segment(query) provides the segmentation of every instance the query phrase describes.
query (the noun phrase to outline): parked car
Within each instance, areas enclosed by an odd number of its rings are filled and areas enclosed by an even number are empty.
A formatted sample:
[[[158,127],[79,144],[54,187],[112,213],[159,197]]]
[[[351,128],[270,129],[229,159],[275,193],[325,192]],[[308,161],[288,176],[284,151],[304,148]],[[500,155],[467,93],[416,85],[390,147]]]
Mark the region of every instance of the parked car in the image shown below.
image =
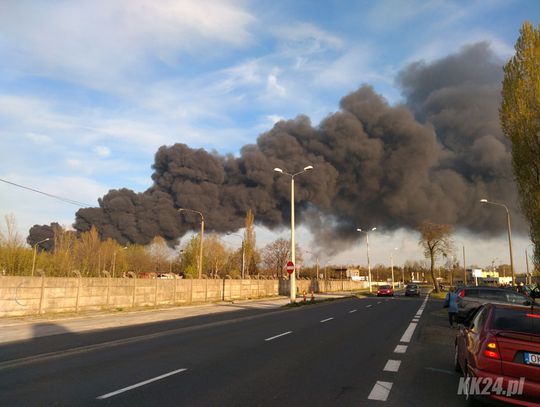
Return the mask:
[[[377,292],[377,296],[394,296],[394,291],[390,285],[381,285],[380,287],[379,285]]]
[[[455,342],[455,365],[456,371],[461,371],[466,378],[474,378],[482,380],[483,384],[490,382],[492,386],[488,388],[490,395],[483,395],[493,401],[502,401],[507,403],[525,406],[538,406],[540,402],[540,310],[529,307],[513,305],[493,304],[484,304],[465,326],[460,326]],[[522,394],[507,395],[510,380],[515,384],[521,380]],[[479,389],[484,389],[486,385],[481,385]],[[518,392],[514,384],[514,393]]]
[[[420,294],[420,290],[418,285],[414,284],[407,284],[405,290],[405,296],[419,296]]]
[[[458,312],[456,316],[456,322],[462,322],[472,316],[481,305],[488,303],[516,304],[519,305],[529,305],[533,304],[540,307],[540,305],[535,303],[533,299],[523,294],[517,293],[511,289],[490,287],[478,287],[463,287],[457,291],[458,297]]]

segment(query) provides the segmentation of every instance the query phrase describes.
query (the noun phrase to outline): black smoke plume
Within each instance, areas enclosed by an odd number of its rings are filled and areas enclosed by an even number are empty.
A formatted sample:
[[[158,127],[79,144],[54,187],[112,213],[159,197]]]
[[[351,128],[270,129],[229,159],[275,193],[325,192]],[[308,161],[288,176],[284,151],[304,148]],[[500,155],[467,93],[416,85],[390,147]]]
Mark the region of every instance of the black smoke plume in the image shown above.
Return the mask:
[[[357,237],[356,227],[376,225],[391,230],[402,228],[414,229],[424,220],[447,223],[474,233],[497,233],[505,230],[505,215],[496,207],[481,207],[479,200],[484,197],[505,203],[511,208],[515,230],[525,232],[525,224],[517,208],[517,197],[510,165],[510,146],[500,130],[498,118],[503,63],[496,58],[484,42],[463,49],[458,53],[428,64],[420,62],[407,67],[397,76],[406,102],[393,106],[366,84],[341,100],[339,111],[327,117],[316,127],[304,116],[276,123],[272,129],[258,137],[256,144],[243,146],[238,157],[221,155],[181,144],[160,147],[155,156],[153,186],[141,194],[126,189],[112,190],[99,201],[99,207],[78,210],[74,227],[83,232],[95,224],[103,238],[110,237],[119,241],[146,244],[157,234],[173,242],[199,221],[195,215],[178,215],[177,208],[189,208],[203,212],[207,229],[219,232],[233,231],[242,227],[247,210],[251,208],[258,223],[273,229],[287,225],[290,218],[290,179],[272,171],[275,166],[294,173],[307,165],[313,165],[315,169],[296,178],[296,204],[298,221],[309,226],[316,237],[325,246],[338,245]]]

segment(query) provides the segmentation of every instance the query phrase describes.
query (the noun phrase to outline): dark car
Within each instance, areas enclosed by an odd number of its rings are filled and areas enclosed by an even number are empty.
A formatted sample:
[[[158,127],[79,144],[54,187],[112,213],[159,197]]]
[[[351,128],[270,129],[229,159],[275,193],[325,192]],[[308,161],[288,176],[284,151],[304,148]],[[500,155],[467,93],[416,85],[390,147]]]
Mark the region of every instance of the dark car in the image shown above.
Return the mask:
[[[523,294],[518,293],[511,289],[506,288],[484,287],[463,287],[457,291],[458,297],[458,311],[456,317],[456,322],[462,322],[469,318],[482,305],[488,303],[499,303],[503,304],[530,305],[534,303],[535,306],[540,306],[539,304],[535,303],[533,299]]]
[[[419,296],[420,294],[420,290],[418,285],[414,284],[407,284],[405,290],[405,296]]]
[[[474,390],[474,382],[481,382],[481,394],[489,399],[524,406],[538,406],[540,402],[540,310],[529,307],[497,304],[484,304],[465,326],[461,326],[457,334],[455,344],[455,369],[463,373],[467,382],[472,383],[471,387],[465,388],[466,393],[472,397],[478,396],[478,389]],[[492,383],[488,388],[485,383]]]

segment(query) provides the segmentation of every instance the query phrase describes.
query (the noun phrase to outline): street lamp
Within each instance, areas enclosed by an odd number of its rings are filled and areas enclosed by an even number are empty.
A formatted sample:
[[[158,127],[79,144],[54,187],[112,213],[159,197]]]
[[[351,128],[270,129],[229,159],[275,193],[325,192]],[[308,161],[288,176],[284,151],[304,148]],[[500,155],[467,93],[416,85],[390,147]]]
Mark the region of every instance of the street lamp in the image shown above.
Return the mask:
[[[34,244],[33,249],[34,249],[32,267],[31,271],[31,275],[33,278],[35,269],[37,250],[37,246],[42,243],[50,240],[50,238],[46,238]]]
[[[372,292],[371,277],[370,257],[369,256],[369,233],[370,231],[374,231],[378,228],[374,227],[369,231],[364,231],[360,228],[356,228],[358,232],[365,233],[366,237],[367,252],[368,272],[368,277],[369,291]]]
[[[302,171],[292,174],[288,173],[284,171],[280,168],[274,168],[274,171],[291,177],[291,260],[296,268],[295,249],[295,237],[294,230],[295,232],[294,209],[294,180],[295,176],[299,175],[314,168],[310,165],[305,167],[304,167]],[[290,276],[290,299],[291,303],[294,303],[296,299],[296,281],[295,270]]]
[[[481,199],[480,202],[494,205],[502,207],[506,210],[507,218],[508,241],[509,245],[510,263],[512,279],[512,285],[515,286],[515,275],[513,259],[512,247],[511,230],[511,226],[510,213],[507,206],[503,204],[489,201],[486,199]]]
[[[115,278],[116,260],[117,252],[116,248],[113,253],[112,271],[113,278]],[[124,250],[125,250],[129,247],[125,246],[121,249]]]
[[[242,240],[242,256],[241,275],[242,279],[246,278],[245,277],[245,250],[244,237],[239,234],[235,233],[228,232],[227,235],[232,236],[236,236],[241,238]]]
[[[196,210],[184,208],[179,208],[178,211],[181,212],[183,211],[197,213],[201,218],[201,231],[199,252],[198,273],[198,278],[200,279],[202,278],[202,274],[203,252],[204,230],[204,217],[202,213],[202,212]]]
[[[394,268],[393,255],[394,251],[397,251],[398,249],[399,248],[395,248],[391,251],[390,255],[391,259],[391,267],[392,285],[392,289],[394,289]]]
[[[306,250],[305,251],[305,252],[311,254],[311,255],[316,257],[316,279],[319,280],[319,255],[310,251]]]

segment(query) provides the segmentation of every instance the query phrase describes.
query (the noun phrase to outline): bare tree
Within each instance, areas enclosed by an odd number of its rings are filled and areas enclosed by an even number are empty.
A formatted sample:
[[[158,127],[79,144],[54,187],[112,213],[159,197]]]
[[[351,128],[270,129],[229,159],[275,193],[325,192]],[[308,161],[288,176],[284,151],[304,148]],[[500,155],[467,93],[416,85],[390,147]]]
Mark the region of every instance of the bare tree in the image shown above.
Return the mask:
[[[421,236],[419,243],[424,249],[424,254],[426,258],[430,260],[430,271],[435,291],[436,293],[440,292],[440,288],[437,280],[435,276],[435,264],[438,257],[450,254],[453,250],[453,245],[452,236],[453,230],[452,226],[443,224],[436,224],[425,220],[420,226],[419,229]]]

